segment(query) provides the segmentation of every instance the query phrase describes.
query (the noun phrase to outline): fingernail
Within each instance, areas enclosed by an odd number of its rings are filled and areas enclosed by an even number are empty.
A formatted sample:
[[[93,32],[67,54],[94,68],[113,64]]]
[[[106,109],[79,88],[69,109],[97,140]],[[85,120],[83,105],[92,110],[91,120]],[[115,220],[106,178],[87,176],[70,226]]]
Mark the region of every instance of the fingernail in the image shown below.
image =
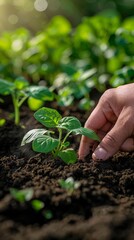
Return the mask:
[[[97,147],[93,154],[92,155],[93,160],[106,160],[107,158],[107,152],[104,148],[100,147]]]

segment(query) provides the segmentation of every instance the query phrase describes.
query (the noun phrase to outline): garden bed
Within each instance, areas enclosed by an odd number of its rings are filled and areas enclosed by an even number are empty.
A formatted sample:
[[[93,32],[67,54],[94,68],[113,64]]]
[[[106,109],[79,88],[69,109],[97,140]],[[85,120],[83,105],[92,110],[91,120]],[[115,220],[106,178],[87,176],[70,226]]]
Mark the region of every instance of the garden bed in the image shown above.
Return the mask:
[[[44,239],[63,240],[109,240],[122,239],[132,240],[134,235],[134,187],[133,183],[134,177],[134,153],[118,153],[112,158],[105,162],[94,162],[90,155],[83,161],[79,161],[72,165],[67,165],[60,159],[53,160],[50,154],[35,154],[31,149],[30,144],[20,148],[21,139],[28,130],[38,127],[36,120],[33,118],[33,114],[28,110],[26,106],[23,106],[21,114],[21,123],[25,128],[15,126],[11,120],[8,120],[4,126],[0,128],[0,220],[0,240],[19,240],[23,239],[40,240]],[[44,207],[39,211],[35,211],[32,207],[29,200],[23,203],[16,201],[10,193],[11,188],[21,189],[32,188],[34,193],[32,198],[40,200],[44,203]],[[73,115],[77,117],[83,125],[89,114],[78,110],[76,106],[72,108],[60,108],[60,112],[65,116]],[[74,180],[79,182],[79,187],[70,193],[59,185],[59,180],[68,178],[72,176]],[[69,137],[73,147],[76,151],[78,150],[80,137]],[[1,110],[1,116],[5,117],[9,116],[8,110]],[[43,212],[52,214],[43,216]]]

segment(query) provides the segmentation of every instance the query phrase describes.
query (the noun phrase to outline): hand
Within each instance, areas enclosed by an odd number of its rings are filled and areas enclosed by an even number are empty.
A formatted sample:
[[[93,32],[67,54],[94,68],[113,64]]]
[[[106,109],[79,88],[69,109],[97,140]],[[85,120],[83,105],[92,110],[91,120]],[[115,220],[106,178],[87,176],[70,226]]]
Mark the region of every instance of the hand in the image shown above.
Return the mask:
[[[95,161],[100,159],[105,160],[115,154],[118,150],[127,151],[134,151],[134,83],[128,84],[120,87],[107,90],[102,96],[99,101],[98,104],[89,117],[85,123],[85,127],[93,130],[97,133],[101,140],[99,144],[96,142],[84,136],[82,137],[78,153],[81,160],[92,150],[93,152],[92,157]]]

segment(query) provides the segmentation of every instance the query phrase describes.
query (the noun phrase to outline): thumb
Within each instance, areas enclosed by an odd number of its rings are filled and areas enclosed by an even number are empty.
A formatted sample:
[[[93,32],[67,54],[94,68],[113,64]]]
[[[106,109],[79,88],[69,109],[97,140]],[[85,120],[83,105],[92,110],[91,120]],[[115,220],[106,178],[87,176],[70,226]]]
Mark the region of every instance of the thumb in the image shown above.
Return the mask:
[[[127,111],[126,112],[121,114],[118,119],[113,128],[107,133],[93,153],[92,158],[95,160],[99,159],[106,160],[110,157],[114,155],[121,147],[125,140],[132,135],[132,126],[133,126],[132,122],[132,118],[129,118],[129,115]]]

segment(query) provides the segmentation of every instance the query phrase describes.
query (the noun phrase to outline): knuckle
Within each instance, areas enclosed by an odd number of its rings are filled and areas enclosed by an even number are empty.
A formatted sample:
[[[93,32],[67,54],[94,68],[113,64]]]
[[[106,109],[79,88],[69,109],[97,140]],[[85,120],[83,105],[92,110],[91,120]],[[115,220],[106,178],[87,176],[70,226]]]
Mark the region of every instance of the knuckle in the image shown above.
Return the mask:
[[[110,148],[111,149],[112,148],[116,148],[117,149],[119,144],[118,140],[115,138],[117,137],[115,137],[109,133],[108,133],[104,139],[103,143],[104,143],[106,147],[107,145],[108,150]]]
[[[109,89],[105,91],[103,95],[102,95],[100,100],[102,101],[100,102],[106,102],[110,100],[112,97],[113,99],[114,93],[114,89]]]

